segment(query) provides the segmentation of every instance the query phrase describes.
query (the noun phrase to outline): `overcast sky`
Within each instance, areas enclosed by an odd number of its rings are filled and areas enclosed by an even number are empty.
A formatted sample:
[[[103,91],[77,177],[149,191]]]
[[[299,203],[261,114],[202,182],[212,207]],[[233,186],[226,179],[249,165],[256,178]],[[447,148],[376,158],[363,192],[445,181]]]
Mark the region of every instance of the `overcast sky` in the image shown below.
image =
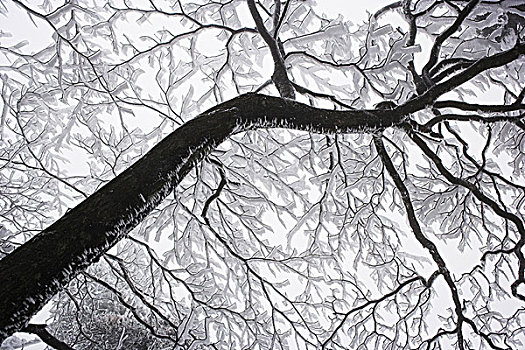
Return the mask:
[[[373,13],[384,6],[394,2],[394,0],[359,0],[355,1],[341,0],[317,0],[316,2],[320,12],[324,12],[330,17],[337,17],[340,13],[345,18],[354,22],[363,21],[369,17],[367,13]]]
[[[0,0],[0,31],[7,32],[13,34],[13,38],[5,38],[0,35],[0,39],[3,43],[10,42],[14,44],[16,40],[23,39],[28,40],[32,48],[41,49],[48,45],[46,41],[50,38],[51,32],[51,28],[37,20],[38,28],[31,20],[25,12],[9,0]],[[317,7],[319,12],[324,13],[329,17],[336,17],[340,15],[354,23],[364,21],[368,18],[368,13],[373,13],[382,7],[392,2],[394,0],[368,0],[364,1],[332,0],[317,0]],[[5,15],[6,11],[10,15]]]

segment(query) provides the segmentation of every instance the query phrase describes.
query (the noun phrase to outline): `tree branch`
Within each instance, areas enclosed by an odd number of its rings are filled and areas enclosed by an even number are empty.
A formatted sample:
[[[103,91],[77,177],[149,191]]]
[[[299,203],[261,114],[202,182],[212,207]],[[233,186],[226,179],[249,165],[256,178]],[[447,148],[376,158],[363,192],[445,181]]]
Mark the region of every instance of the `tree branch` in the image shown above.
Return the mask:
[[[459,14],[457,18],[452,25],[443,32],[437,37],[431,50],[430,56],[428,61],[423,68],[423,74],[426,78],[430,79],[429,70],[437,63],[442,44],[447,39],[454,33],[458,30],[460,26],[466,18],[472,11],[477,4],[478,4],[480,0],[471,0],[463,9]]]
[[[288,77],[283,57],[276,38],[271,35],[266,28],[262,19],[256,7],[254,0],[248,0],[248,6],[251,14],[255,22],[257,30],[269,48],[274,62],[274,72],[272,76],[272,80],[279,92],[280,96],[292,99],[295,99],[295,92],[291,83]]]
[[[434,243],[424,235],[416,216],[408,190],[403,180],[397,171],[392,161],[385,148],[380,136],[374,134],[374,144],[379,155],[383,163],[394,183],[397,189],[401,194],[402,201],[407,212],[409,224],[416,238],[421,245],[429,251],[434,261],[438,267],[438,271],[443,275],[452,295],[455,308],[455,312],[457,317],[457,324],[455,329],[458,339],[458,349],[464,350],[464,342],[462,330],[462,325],[464,317],[457,289],[450,272],[447,267],[445,262]]]
[[[403,4],[403,1],[396,1],[396,2],[389,4],[376,11],[373,16],[374,20],[376,20],[384,14],[389,11],[394,10],[400,8],[402,8]]]
[[[38,336],[42,341],[51,347],[57,350],[75,350],[67,344],[61,341],[54,336],[47,330],[47,326],[44,324],[29,324],[21,331],[34,334]]]
[[[517,103],[519,104],[503,105],[485,105],[479,104],[469,103],[458,101],[438,101],[433,104],[433,108],[451,108],[458,109],[466,111],[476,111],[488,113],[501,113],[505,112],[525,110],[525,104]]]
[[[409,26],[409,34],[406,46],[414,46],[415,42],[417,31],[416,15],[412,13],[410,6],[411,1],[403,1],[402,5],[402,9]],[[423,93],[427,90],[426,84],[422,77],[417,73],[414,62],[414,58],[412,55],[412,59],[408,62],[408,67],[407,67],[413,78],[417,94],[419,95]]]
[[[432,128],[435,125],[445,121],[475,121],[483,123],[491,123],[507,121],[510,122],[516,122],[520,120],[525,117],[525,115],[522,114],[515,116],[500,115],[496,116],[484,116],[477,114],[441,114],[426,122],[423,126],[423,128],[428,129]]]
[[[278,22],[275,26],[274,29],[273,38],[276,39],[278,38],[279,31],[282,24],[287,13],[291,0],[287,0],[287,1]],[[280,4],[280,0],[275,0],[277,1],[275,2]]]
[[[138,224],[162,201],[193,167],[199,161],[215,147],[232,134],[251,129],[280,127],[322,133],[342,133],[375,131],[403,123],[401,117],[389,110],[361,110],[337,111],[320,109],[286,99],[253,94],[246,94],[212,108],[179,128],[154,147],[137,162],[50,226],[0,261],[0,341],[24,327],[32,315],[42,308],[49,299],[66,285],[70,279],[99,258]]]

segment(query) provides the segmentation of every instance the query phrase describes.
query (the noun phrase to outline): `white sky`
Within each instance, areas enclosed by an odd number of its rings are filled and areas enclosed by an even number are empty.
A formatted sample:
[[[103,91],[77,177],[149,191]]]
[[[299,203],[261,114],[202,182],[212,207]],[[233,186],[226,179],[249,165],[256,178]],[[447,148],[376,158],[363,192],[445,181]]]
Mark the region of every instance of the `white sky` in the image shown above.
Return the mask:
[[[368,13],[373,13],[385,6],[395,1],[393,0],[322,0],[317,0],[316,3],[320,13],[325,13],[330,18],[340,15],[349,20],[357,22],[366,20],[368,17]]]
[[[14,36],[11,38],[0,37],[0,41],[4,44],[7,42],[15,43],[22,39],[27,40],[32,48],[36,51],[45,48],[52,33],[51,28],[47,25],[42,23],[37,19],[34,23],[29,17],[20,7],[8,0],[0,0],[0,31],[10,33]],[[334,18],[341,15],[346,19],[355,22],[366,21],[370,13],[373,13],[382,7],[392,2],[394,0],[353,0],[316,0],[316,7],[319,13],[325,13],[328,18]]]

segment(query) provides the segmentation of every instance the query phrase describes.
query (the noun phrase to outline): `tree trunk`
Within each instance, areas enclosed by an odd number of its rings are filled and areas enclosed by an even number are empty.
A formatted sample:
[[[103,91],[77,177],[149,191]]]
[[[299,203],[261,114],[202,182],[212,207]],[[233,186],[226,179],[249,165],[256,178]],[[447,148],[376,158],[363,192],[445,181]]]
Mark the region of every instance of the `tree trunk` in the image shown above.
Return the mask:
[[[137,162],[43,231],[0,261],[0,343],[9,336],[25,327],[33,315],[42,308],[49,299],[64,287],[80,271],[99,259],[103,254],[143,220],[171,191],[192,168],[195,164],[229,136],[242,131],[263,127],[279,127],[323,133],[362,132],[385,128],[400,123],[399,114],[392,111],[338,111],[318,109],[286,99],[252,94],[247,94],[216,106],[180,127],[153,148]]]

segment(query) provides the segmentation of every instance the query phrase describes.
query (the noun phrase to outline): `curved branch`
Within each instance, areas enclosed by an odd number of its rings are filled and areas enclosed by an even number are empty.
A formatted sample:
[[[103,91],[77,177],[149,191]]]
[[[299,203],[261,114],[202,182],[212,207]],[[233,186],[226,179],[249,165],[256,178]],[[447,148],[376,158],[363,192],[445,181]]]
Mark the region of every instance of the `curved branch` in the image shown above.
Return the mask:
[[[400,115],[388,110],[359,110],[339,111],[319,109],[286,99],[253,94],[246,94],[212,108],[179,128],[154,147],[137,162],[46,229],[0,261],[0,341],[24,327],[32,315],[42,308],[49,299],[66,285],[71,278],[100,258],[102,254],[124,237],[153,210],[206,154],[232,134],[251,129],[280,127],[322,133],[342,133],[375,131],[402,123]]]

